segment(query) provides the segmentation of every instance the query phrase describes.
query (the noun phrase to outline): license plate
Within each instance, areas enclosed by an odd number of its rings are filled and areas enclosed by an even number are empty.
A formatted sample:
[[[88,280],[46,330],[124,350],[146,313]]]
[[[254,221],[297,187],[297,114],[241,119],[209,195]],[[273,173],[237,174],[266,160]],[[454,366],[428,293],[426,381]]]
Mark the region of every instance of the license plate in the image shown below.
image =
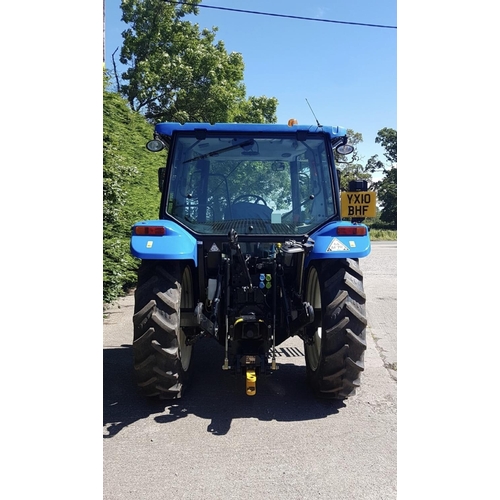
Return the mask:
[[[361,191],[357,192],[341,192],[341,217],[352,217],[356,218],[361,217],[376,217],[376,194],[372,191]]]

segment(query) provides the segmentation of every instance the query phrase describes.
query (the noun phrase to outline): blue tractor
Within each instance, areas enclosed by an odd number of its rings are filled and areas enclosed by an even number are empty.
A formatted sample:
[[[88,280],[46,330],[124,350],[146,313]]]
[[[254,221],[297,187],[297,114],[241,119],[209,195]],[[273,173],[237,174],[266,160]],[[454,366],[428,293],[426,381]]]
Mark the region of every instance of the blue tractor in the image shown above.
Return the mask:
[[[348,192],[340,192],[334,152],[343,155],[353,152],[344,128],[329,126],[304,126],[291,121],[287,124],[161,123],[155,126],[154,139],[146,145],[151,152],[168,151],[165,167],[158,169],[159,188],[162,194],[158,220],[138,221],[132,228],[131,253],[141,260],[135,297],[133,345],[137,383],[144,395],[168,399],[181,398],[189,384],[193,349],[200,338],[209,337],[221,344],[221,368],[243,375],[246,394],[255,396],[257,378],[277,370],[276,347],[294,335],[303,340],[307,380],[317,397],[344,399],[354,394],[363,371],[367,321],[360,258],[367,256],[371,248],[367,226],[362,223],[364,217],[375,215],[375,194],[367,189],[366,182],[353,181]]]

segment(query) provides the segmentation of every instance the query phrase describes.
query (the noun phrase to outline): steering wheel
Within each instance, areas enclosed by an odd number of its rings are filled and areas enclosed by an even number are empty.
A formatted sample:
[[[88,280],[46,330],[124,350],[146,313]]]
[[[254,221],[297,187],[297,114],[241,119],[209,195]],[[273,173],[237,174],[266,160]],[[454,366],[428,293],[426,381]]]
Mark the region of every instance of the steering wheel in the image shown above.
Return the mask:
[[[243,199],[248,198],[255,198],[255,202],[253,203],[257,204],[260,200],[266,207],[267,205],[266,201],[261,197],[261,196],[253,194],[244,194],[239,196],[233,200],[232,204],[234,204]]]

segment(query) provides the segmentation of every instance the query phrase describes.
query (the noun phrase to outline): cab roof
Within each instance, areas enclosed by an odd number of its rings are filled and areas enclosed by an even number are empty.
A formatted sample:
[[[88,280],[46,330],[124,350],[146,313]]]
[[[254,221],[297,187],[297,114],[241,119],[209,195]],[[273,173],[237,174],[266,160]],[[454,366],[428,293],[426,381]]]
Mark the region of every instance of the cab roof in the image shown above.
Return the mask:
[[[331,126],[303,125],[269,124],[241,123],[217,123],[213,124],[207,123],[187,123],[183,124],[172,122],[157,123],[155,127],[155,132],[162,136],[171,136],[175,132],[188,132],[195,131],[220,132],[267,133],[287,133],[294,132],[326,134],[330,137],[330,140],[340,137],[346,136],[347,132],[345,127]]]

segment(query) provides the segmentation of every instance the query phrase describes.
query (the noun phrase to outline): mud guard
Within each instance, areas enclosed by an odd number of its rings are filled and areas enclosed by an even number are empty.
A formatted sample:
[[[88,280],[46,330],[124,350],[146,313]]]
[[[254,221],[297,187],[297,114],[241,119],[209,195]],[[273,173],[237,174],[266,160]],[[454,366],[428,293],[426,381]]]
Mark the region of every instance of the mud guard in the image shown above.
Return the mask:
[[[348,221],[340,221],[331,223],[310,234],[310,238],[315,242],[312,250],[308,255],[305,262],[306,267],[312,260],[323,259],[329,259],[360,258],[365,257],[371,252],[371,246],[368,228],[363,224],[357,224],[355,225]],[[366,227],[366,235],[362,236],[356,235],[348,236],[338,235],[338,228],[346,226]]]
[[[130,243],[130,248],[132,255],[138,258],[146,260],[150,259],[159,260],[192,260],[196,266],[198,265],[197,246],[197,240],[183,228],[174,222],[167,220],[148,220],[137,222],[132,228],[132,235]],[[160,235],[145,234],[147,235],[137,235],[135,231],[135,227],[144,227],[165,228],[164,234]]]

